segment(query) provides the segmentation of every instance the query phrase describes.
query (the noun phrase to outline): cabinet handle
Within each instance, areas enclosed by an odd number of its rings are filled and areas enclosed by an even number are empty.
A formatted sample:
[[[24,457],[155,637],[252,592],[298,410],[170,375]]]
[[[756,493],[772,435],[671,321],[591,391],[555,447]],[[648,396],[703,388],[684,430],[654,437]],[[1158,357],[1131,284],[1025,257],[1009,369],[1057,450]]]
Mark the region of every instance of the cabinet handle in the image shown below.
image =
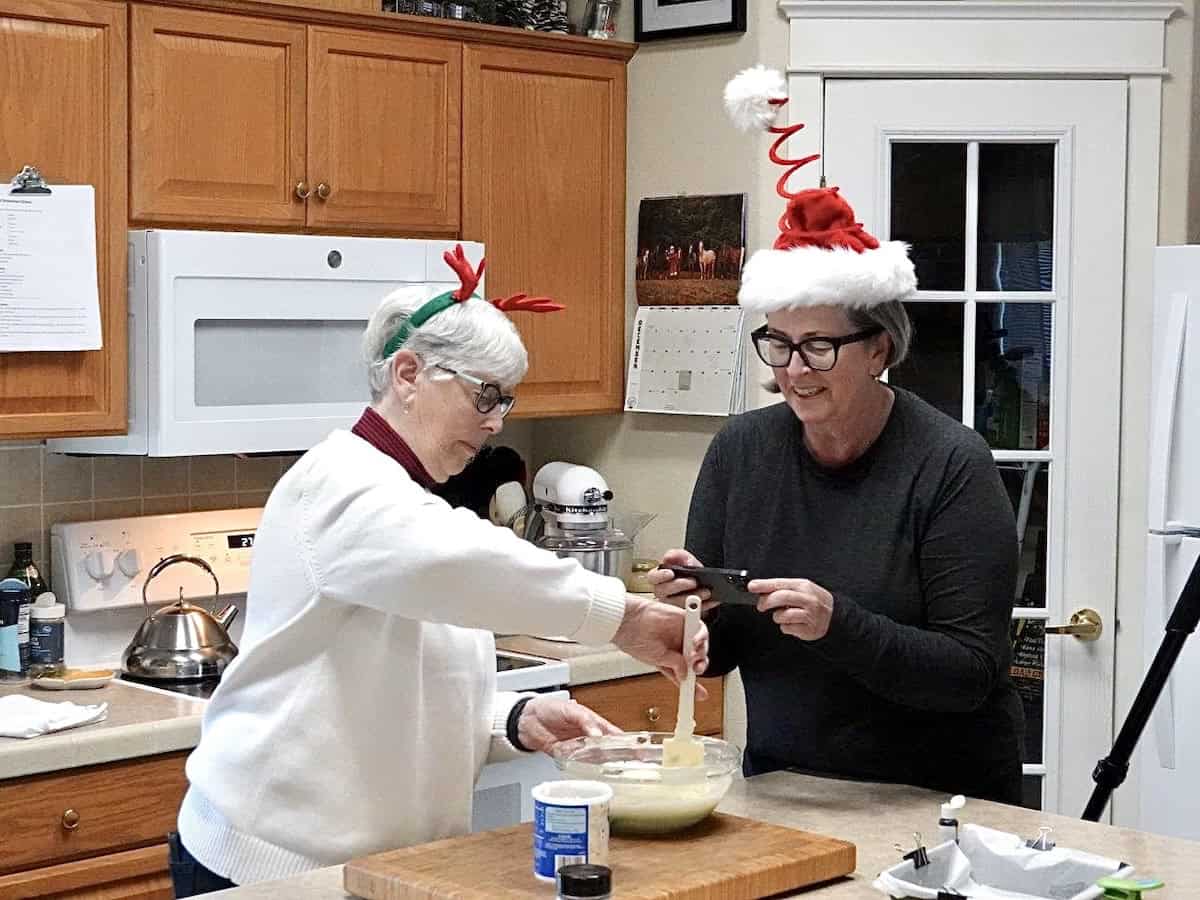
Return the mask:
[[[660,712],[658,708],[652,706],[647,709],[646,716],[650,723],[657,723],[660,719]]]
[[[316,194],[318,198],[323,201],[327,200],[331,194],[331,186],[321,181],[316,188]]]
[[[80,816],[78,812],[72,808],[68,808],[62,815],[61,823],[64,830],[69,831],[73,831],[78,828],[80,820]]]
[[[311,196],[312,192],[307,182],[305,181],[299,181],[295,187],[295,196],[302,201],[306,200]]]

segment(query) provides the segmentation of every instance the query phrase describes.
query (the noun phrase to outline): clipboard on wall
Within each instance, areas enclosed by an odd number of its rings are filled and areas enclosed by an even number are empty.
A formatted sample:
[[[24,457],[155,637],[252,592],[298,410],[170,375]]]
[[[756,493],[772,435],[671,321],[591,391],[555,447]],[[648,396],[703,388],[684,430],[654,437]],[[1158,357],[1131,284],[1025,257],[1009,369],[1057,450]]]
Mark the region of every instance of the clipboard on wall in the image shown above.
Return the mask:
[[[96,350],[102,347],[100,320],[96,235],[95,191],[91,185],[48,185],[36,167],[25,166],[6,189],[0,185],[0,352],[73,351]]]

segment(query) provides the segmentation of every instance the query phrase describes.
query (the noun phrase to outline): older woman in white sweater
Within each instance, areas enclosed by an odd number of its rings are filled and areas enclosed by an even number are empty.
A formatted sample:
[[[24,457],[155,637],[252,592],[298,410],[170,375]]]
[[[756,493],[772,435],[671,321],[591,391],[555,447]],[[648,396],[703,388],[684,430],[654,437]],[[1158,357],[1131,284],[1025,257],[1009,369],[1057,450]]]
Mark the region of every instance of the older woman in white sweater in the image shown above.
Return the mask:
[[[627,595],[620,580],[594,574],[438,498],[428,488],[461,471],[489,437],[499,433],[527,367],[526,350],[504,310],[548,311],[555,304],[511,298],[494,305],[473,295],[479,272],[447,254],[464,286],[451,294],[406,287],[386,297],[366,329],[364,347],[373,401],[351,431],[337,431],[302,457],[280,480],[267,502],[256,540],[241,653],[226,671],[204,715],[202,739],[186,765],[190,784],[172,840],[172,869],[178,896],[290,875],[374,852],[464,833],[470,826],[473,784],[484,763],[551,748],[559,740],[616,729],[579,703],[496,691],[493,631],[568,635],[583,643],[613,643],[677,679],[706,663],[707,633],[682,648],[682,613],[676,607]]]

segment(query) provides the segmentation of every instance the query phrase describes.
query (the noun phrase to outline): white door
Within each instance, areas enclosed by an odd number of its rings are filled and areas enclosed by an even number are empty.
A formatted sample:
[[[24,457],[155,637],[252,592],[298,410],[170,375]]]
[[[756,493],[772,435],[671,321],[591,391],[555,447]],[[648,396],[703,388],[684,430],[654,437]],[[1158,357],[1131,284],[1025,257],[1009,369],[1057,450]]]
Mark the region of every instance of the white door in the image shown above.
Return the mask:
[[[824,170],[830,185],[839,185],[870,232],[911,243],[921,291],[908,306],[917,331],[911,360],[889,373],[891,382],[907,387],[985,436],[993,450],[1017,516],[1022,552],[1013,623],[1013,674],[1027,712],[1026,804],[1078,817],[1092,791],[1091,769],[1112,745],[1113,685],[1127,86],[1122,81],[978,80],[844,80],[825,81]],[[1104,627],[1098,641],[1044,633],[1086,607],[1098,613]]]

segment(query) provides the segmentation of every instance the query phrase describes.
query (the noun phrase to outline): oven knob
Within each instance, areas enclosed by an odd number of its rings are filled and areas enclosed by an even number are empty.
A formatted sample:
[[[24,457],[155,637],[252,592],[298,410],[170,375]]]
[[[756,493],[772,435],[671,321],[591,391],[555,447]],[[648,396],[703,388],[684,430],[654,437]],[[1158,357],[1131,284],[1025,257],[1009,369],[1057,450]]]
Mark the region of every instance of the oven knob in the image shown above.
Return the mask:
[[[134,547],[123,551],[117,556],[117,565],[122,573],[129,577],[133,577],[141,571],[138,551]]]
[[[89,554],[85,559],[85,568],[89,576],[94,580],[100,582],[108,580],[113,574],[117,555],[116,551],[104,549],[99,549]]]

